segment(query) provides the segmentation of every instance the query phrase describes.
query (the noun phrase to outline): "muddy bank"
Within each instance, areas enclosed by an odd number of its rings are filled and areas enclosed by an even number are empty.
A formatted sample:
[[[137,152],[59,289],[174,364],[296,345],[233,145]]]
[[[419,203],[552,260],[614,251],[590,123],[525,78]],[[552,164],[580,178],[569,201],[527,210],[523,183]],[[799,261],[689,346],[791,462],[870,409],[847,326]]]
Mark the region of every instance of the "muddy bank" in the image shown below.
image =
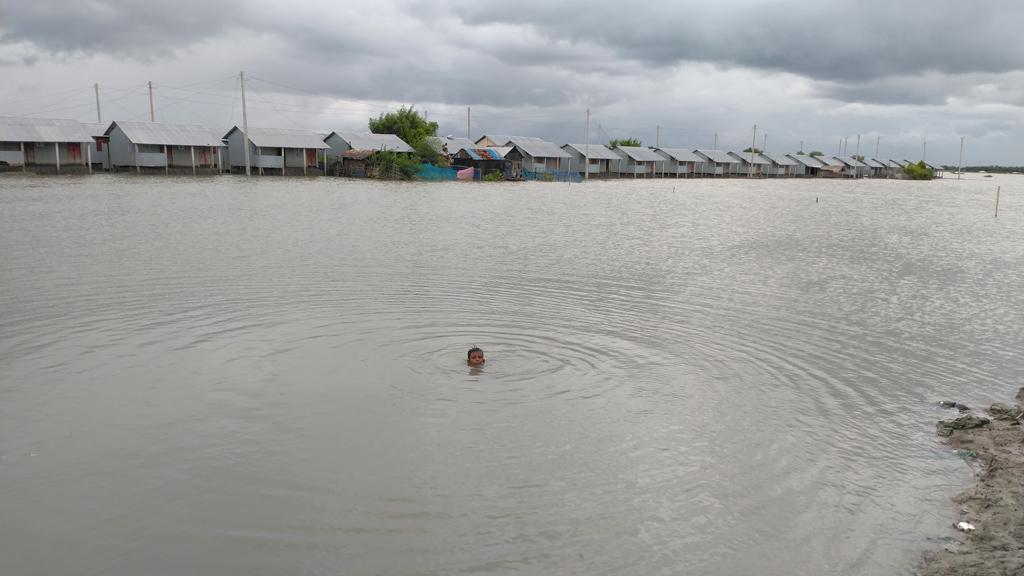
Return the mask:
[[[1024,574],[1024,429],[1020,407],[1024,402],[1024,387],[1016,394],[1017,405],[995,404],[989,410],[986,419],[972,413],[938,423],[938,435],[948,436],[948,443],[972,462],[978,479],[976,484],[955,498],[955,507],[950,517],[950,530],[958,542],[927,554],[917,572],[921,576],[1019,576]],[[959,529],[955,526],[962,522],[968,523]]]

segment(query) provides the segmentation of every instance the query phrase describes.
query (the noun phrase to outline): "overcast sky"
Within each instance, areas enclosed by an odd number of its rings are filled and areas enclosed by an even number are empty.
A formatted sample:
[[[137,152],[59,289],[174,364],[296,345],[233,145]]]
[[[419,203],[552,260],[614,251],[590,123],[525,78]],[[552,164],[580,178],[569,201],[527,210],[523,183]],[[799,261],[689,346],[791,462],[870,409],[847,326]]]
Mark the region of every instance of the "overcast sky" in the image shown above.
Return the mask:
[[[768,151],[820,150],[834,155],[845,138],[848,151],[874,156],[929,160],[956,165],[962,136],[966,139],[965,164],[1024,164],[1024,36],[1017,30],[1024,20],[1024,3],[1019,0],[845,0],[742,0],[649,2],[520,0],[509,4],[471,0],[377,0],[369,3],[341,1],[187,0],[154,3],[135,0],[0,0],[0,114],[97,120],[93,83],[99,84],[102,121],[149,119],[148,80],[153,82],[157,121],[198,123],[225,129],[241,122],[238,71],[246,71],[249,126],[365,131],[368,117],[409,103],[439,123],[441,134],[466,135],[469,106],[473,139],[486,132],[539,136],[560,143],[584,141],[587,108],[591,110],[591,141],[633,136],[652,146],[666,146],[711,148],[741,149],[751,144],[754,124]]]

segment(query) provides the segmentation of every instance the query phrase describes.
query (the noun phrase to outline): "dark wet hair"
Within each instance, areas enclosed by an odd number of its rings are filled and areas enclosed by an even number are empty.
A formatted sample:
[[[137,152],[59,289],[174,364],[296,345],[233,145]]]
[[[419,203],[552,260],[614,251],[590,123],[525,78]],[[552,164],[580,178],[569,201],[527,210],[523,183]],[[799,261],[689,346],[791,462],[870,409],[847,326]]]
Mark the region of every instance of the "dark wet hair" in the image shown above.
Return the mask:
[[[482,348],[477,347],[474,346],[468,350],[467,357],[468,360],[474,352],[484,353],[483,352]]]

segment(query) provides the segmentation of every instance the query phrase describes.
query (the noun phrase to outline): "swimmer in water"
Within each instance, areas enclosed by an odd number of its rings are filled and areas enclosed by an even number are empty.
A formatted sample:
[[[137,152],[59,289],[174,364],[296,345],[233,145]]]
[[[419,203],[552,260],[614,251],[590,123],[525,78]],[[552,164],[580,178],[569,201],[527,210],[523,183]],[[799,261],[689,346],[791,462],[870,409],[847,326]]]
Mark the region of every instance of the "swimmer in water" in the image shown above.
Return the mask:
[[[470,366],[481,366],[485,363],[484,352],[478,347],[474,347],[468,350],[467,357],[467,361]]]

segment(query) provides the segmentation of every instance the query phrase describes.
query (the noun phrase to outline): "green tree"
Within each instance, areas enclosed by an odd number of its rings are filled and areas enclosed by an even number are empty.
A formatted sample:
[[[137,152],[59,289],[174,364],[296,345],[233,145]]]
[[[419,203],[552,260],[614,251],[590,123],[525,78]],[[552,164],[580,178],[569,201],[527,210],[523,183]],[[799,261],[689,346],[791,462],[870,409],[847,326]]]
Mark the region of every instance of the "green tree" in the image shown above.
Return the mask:
[[[642,147],[642,142],[638,138],[632,137],[627,138],[614,139],[609,142],[608,147],[613,148],[619,146]]]
[[[814,157],[816,157],[823,156],[823,152],[815,150],[809,153],[809,156]]]
[[[430,145],[426,138],[436,135],[438,124],[434,122],[429,122],[416,111],[413,106],[403,106],[397,111],[379,115],[377,118],[371,118],[368,122],[368,127],[372,133],[383,134],[394,134],[410,145],[414,150],[414,157],[419,162],[435,163],[438,158],[438,154]]]
[[[752,152],[756,154],[759,154],[763,151],[755,147],[753,148],[749,147],[745,149],[741,152],[747,153],[751,153]]]
[[[865,156],[863,155],[856,154],[852,156],[853,159],[863,162],[865,158]]]
[[[921,161],[915,164],[908,164],[905,171],[911,180],[931,180],[934,176],[932,169],[928,167],[923,161]]]

